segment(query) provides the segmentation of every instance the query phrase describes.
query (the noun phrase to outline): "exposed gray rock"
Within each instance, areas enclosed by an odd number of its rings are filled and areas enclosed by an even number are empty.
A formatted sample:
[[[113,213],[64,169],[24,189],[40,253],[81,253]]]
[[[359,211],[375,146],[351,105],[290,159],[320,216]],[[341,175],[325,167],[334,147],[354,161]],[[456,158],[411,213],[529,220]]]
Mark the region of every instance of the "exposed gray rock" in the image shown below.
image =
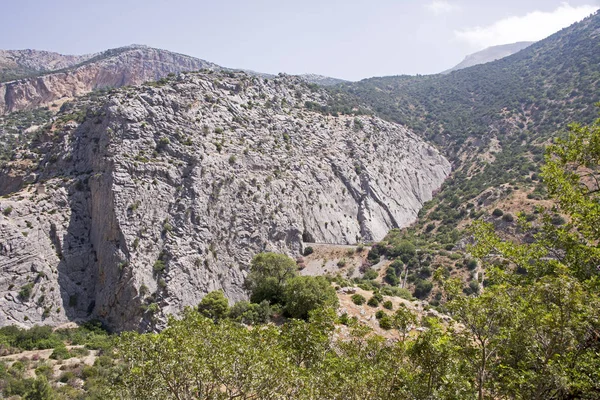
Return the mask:
[[[0,324],[60,323],[69,320],[99,318],[115,329],[150,329],[163,323],[165,315],[181,311],[184,306],[197,304],[206,293],[221,288],[231,301],[246,298],[243,283],[250,259],[259,251],[275,251],[297,256],[303,251],[303,241],[348,244],[381,239],[392,228],[406,226],[416,219],[417,212],[450,173],[449,161],[407,129],[371,116],[327,116],[304,109],[305,102],[327,103],[327,93],[312,89],[298,77],[260,78],[242,73],[183,74],[164,83],[119,89],[98,106],[88,106],[87,118],[79,127],[70,122],[53,128],[43,144],[36,145],[42,155],[35,182],[0,200],[0,209],[13,209],[0,217]],[[29,282],[34,283],[29,301],[17,299],[19,290]],[[11,164],[18,168],[19,157]]]

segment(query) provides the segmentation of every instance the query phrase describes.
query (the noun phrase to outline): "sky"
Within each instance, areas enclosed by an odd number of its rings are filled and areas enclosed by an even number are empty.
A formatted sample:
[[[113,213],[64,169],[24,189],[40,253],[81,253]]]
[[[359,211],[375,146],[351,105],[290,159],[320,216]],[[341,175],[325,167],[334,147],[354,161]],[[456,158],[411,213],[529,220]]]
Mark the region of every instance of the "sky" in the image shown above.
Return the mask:
[[[314,73],[350,80],[358,80],[374,76],[438,73],[457,64],[467,55],[492,45],[539,40],[591,14],[600,7],[600,0],[506,0],[500,1],[478,0],[246,0],[110,0],[94,1],[72,0],[0,0],[3,19],[0,25],[0,49],[34,49],[54,51],[64,54],[86,54],[131,44],[142,44],[190,55],[227,67],[248,69],[268,73]]]

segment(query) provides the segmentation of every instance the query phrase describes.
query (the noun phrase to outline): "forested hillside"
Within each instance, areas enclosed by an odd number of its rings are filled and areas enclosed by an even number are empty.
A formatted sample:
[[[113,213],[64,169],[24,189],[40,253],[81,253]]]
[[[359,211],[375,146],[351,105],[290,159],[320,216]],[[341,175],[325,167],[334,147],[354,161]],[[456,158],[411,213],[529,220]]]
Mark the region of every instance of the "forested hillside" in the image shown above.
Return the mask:
[[[593,105],[600,100],[600,14],[596,14],[537,43],[516,54],[497,61],[453,72],[447,75],[381,77],[340,85],[335,88],[336,98],[325,111],[332,112],[363,110],[366,103],[376,114],[406,125],[439,147],[452,162],[454,171],[436,198],[422,210],[417,230],[448,248],[456,244],[461,234],[454,230],[499,208],[494,217],[505,216],[506,222],[511,222],[514,213],[524,211],[533,214],[537,201],[545,199],[545,191],[539,180],[539,168],[543,160],[544,147],[555,137],[564,134],[569,123],[576,121],[588,124],[598,116],[598,109]]]

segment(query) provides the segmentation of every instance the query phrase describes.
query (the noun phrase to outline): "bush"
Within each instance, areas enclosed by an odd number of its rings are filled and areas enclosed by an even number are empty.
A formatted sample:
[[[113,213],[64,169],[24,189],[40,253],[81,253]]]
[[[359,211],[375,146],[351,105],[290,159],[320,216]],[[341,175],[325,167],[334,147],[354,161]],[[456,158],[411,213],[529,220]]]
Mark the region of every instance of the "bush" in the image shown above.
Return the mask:
[[[387,301],[383,302],[383,307],[389,310],[392,310],[393,308],[393,303],[389,300],[385,300]]]
[[[76,377],[74,373],[70,371],[65,371],[67,372],[63,372],[59,378],[59,382],[63,383],[67,383]]]
[[[50,356],[51,359],[59,360],[63,360],[71,358],[72,356],[71,354],[64,344],[61,343],[61,344],[55,347],[54,350]]]
[[[227,298],[225,298],[224,294],[221,290],[217,290],[209,293],[202,299],[198,306],[198,311],[203,315],[216,321],[220,320],[224,318],[228,315],[229,311],[229,304]]]
[[[514,220],[513,214],[507,213],[502,216],[502,220],[506,221],[507,222],[513,222]]]
[[[342,324],[347,326],[349,322],[349,317],[347,313],[348,312],[345,312],[339,316],[338,321],[339,324]]]
[[[497,208],[493,210],[492,215],[495,217],[500,217],[504,214],[502,210]]]
[[[355,294],[351,296],[351,298],[352,302],[357,305],[361,305],[365,303],[366,301],[365,297],[359,294]]]
[[[393,247],[389,254],[390,256],[395,257],[399,257],[405,264],[416,255],[416,249],[414,245],[410,242],[406,241],[402,241],[397,245]]]
[[[234,304],[229,311],[229,318],[242,323],[250,325],[254,325],[264,323],[269,323],[272,313],[271,307],[268,301],[264,300],[259,304],[251,303],[247,301],[241,301]]]
[[[419,299],[425,299],[432,289],[433,288],[433,284],[429,281],[421,280],[419,280],[416,285],[414,290],[413,295]]]
[[[385,315],[379,319],[379,327],[385,330],[390,330],[392,327],[392,319],[387,315]]]
[[[396,273],[396,271],[391,265],[386,269],[385,281],[389,284],[393,286],[397,286],[400,282],[400,280]]]
[[[310,255],[310,254],[314,253],[314,249],[310,246],[309,246],[305,248],[303,252],[303,255],[306,256]]]
[[[386,315],[384,311],[382,310],[378,310],[375,314],[376,319],[378,319],[378,320],[382,318],[382,317]]]
[[[154,273],[159,273],[165,270],[165,263],[163,260],[157,259],[153,265],[153,269]]]
[[[378,273],[376,270],[372,269],[368,269],[365,273],[364,272],[363,279],[368,280],[372,280],[377,278],[378,277]]]
[[[368,300],[367,305],[371,306],[372,307],[377,307],[379,304],[379,300],[374,296]]]
[[[285,312],[293,318],[303,319],[307,319],[311,311],[325,307],[337,307],[338,303],[338,299],[335,290],[327,279],[321,276],[314,277],[312,276],[298,276],[289,279],[286,284],[283,295]]]
[[[474,259],[469,259],[468,261],[467,259],[465,264],[468,270],[474,270],[477,266],[478,264],[476,260]]]
[[[283,304],[284,288],[287,281],[297,275],[297,266],[295,261],[286,255],[267,252],[268,253],[260,253],[254,257],[251,263],[250,270],[245,282],[246,288],[251,291],[250,300],[254,303],[259,303],[266,299],[271,304]]]
[[[29,300],[33,290],[34,284],[30,282],[23,286],[21,288],[18,294],[18,297],[23,301],[27,301]]]

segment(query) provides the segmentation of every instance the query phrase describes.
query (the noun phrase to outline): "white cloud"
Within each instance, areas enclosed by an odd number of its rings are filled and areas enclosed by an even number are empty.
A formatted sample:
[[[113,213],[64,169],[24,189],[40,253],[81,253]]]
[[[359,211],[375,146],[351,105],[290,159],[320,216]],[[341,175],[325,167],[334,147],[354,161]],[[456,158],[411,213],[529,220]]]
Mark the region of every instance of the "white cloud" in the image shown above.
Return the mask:
[[[579,21],[596,11],[600,7],[592,5],[585,5],[574,7],[567,3],[563,3],[557,8],[551,12],[535,11],[531,12],[523,16],[513,16],[498,21],[488,26],[463,29],[454,32],[457,39],[468,43],[475,48],[483,48],[496,45],[512,43],[522,41],[538,41],[570,25],[575,22]]]
[[[445,13],[449,13],[458,9],[459,8],[456,4],[452,4],[445,0],[435,0],[429,3],[424,6],[430,11],[436,15],[444,14]]]

